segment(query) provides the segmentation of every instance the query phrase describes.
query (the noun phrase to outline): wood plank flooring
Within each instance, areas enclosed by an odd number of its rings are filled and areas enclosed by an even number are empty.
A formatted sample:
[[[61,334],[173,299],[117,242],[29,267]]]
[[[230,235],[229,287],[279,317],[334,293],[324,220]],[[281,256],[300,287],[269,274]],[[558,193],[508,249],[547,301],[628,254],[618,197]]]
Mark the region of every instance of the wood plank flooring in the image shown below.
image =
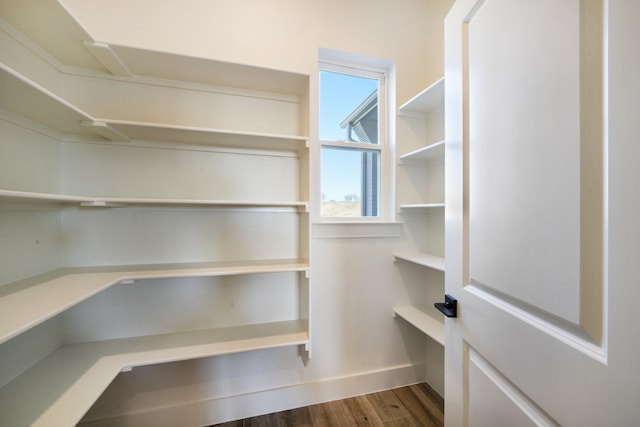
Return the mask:
[[[398,427],[444,427],[444,401],[428,384],[422,383],[380,392],[269,414],[215,425],[209,427],[277,427],[300,426],[323,427],[337,426]]]

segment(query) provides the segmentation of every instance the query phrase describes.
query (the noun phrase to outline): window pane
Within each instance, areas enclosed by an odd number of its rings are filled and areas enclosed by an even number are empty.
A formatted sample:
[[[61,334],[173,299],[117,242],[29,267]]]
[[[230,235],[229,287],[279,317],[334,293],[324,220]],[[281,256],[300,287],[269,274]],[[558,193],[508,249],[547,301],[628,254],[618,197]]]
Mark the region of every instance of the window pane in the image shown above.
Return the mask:
[[[322,194],[321,207],[321,216],[328,217],[346,217],[379,216],[379,208],[380,152],[376,150],[369,150],[351,149],[322,146],[321,187]]]
[[[325,71],[320,71],[320,139],[327,141],[349,141],[371,143],[378,144],[378,80],[374,79]]]

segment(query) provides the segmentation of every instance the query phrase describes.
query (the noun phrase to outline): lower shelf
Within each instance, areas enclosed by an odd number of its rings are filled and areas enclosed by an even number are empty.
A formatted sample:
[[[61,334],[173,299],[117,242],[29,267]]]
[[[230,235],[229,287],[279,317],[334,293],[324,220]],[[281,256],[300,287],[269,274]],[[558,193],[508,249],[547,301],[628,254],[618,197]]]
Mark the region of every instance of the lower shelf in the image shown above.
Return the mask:
[[[0,390],[0,425],[7,426],[29,425],[36,426],[75,426],[121,370],[131,367],[199,358],[271,348],[309,344],[306,321],[300,320],[288,321],[140,337],[101,341],[63,346],[48,356]]]
[[[418,309],[412,306],[394,307],[394,315],[402,318],[425,334],[427,335],[440,344],[445,345],[445,329],[444,324]]]
[[[57,270],[0,287],[0,344],[11,338],[102,291],[113,285],[126,281],[161,278],[195,277],[284,272],[308,272],[308,261],[299,259],[281,259],[252,261],[170,264],[70,268]]]

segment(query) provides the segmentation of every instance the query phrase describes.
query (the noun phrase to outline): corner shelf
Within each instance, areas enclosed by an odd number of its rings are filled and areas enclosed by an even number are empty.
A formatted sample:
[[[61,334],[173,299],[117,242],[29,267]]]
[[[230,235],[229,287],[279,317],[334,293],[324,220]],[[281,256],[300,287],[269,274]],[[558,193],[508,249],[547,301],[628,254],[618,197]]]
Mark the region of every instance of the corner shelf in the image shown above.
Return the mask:
[[[308,261],[299,259],[244,261],[205,263],[166,264],[131,266],[89,267],[60,269],[5,285],[1,288],[0,299],[0,344],[47,320],[113,285],[123,282],[147,279],[191,277],[222,276],[261,273],[290,272],[308,272]]]
[[[404,261],[409,262],[425,267],[440,271],[445,271],[445,261],[444,257],[441,257],[423,253],[417,252],[399,252],[394,254],[395,261]]]
[[[109,340],[63,346],[39,362],[0,390],[0,425],[60,426],[77,424],[119,372],[137,366],[177,361],[287,346],[308,345],[309,340],[306,323],[300,320],[287,321],[139,337]]]
[[[412,306],[394,307],[394,315],[402,318],[425,334],[432,338],[435,341],[444,346],[445,344],[445,325],[417,308]]]

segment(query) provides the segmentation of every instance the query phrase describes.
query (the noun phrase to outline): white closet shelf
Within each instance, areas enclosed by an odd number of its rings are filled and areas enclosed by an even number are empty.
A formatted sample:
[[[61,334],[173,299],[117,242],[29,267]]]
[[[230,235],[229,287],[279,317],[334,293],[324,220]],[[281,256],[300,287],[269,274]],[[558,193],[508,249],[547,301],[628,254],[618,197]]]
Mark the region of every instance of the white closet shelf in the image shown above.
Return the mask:
[[[46,126],[67,135],[77,135],[89,137],[102,137],[112,141],[129,141],[133,139],[231,147],[242,148],[287,151],[301,151],[307,147],[308,136],[279,134],[228,129],[220,129],[159,123],[152,123],[95,118],[39,84],[0,62],[0,108]]]
[[[57,95],[5,65],[0,63],[0,103],[0,108],[4,109],[33,121],[41,123],[64,134],[75,134],[96,137],[95,132],[82,125],[82,121],[91,120],[90,115],[69,103]]]
[[[95,119],[83,122],[83,125],[92,129],[106,138],[115,141],[128,141],[132,139],[155,141],[167,141],[194,144],[273,150],[296,151],[306,148],[308,136],[279,134],[199,127],[170,124],[141,122],[104,119]]]
[[[213,86],[246,90],[254,92],[265,92],[271,94],[279,94],[302,98],[308,96],[309,90],[309,75],[280,70],[215,60],[208,58],[201,58],[107,43],[91,42],[84,44],[89,46],[96,45],[108,49],[112,57],[123,64],[132,75],[186,82],[193,82]]]
[[[445,342],[445,329],[444,324],[435,319],[417,308],[412,306],[394,307],[394,315],[402,318],[425,334],[427,335],[440,344],[444,346]]]
[[[444,105],[444,76],[438,80],[405,103],[399,108],[401,115],[420,115],[424,116]]]
[[[40,203],[45,203],[49,202],[67,204],[79,204],[92,201],[94,199],[87,197],[62,195],[53,193],[46,193],[30,192],[7,190],[0,190],[0,201],[5,202],[17,202]]]
[[[400,156],[400,160],[404,163],[422,163],[430,161],[439,160],[443,160],[445,151],[445,141],[440,141],[435,143],[421,148],[405,154]]]
[[[431,203],[427,204],[408,204],[400,205],[400,209],[403,210],[413,210],[434,209],[441,209],[445,207],[445,203]]]
[[[302,320],[287,321],[139,337],[109,340],[62,346],[0,390],[0,425],[65,426],[76,425],[120,371],[139,366],[286,346],[307,345],[309,341],[306,322]]]
[[[444,257],[441,257],[423,253],[417,252],[401,252],[397,253],[394,253],[394,258],[397,260],[406,261],[436,270],[445,272],[445,261]]]
[[[131,266],[86,267],[60,269],[4,285],[0,289],[0,344],[64,311],[113,285],[123,282],[147,279],[239,275],[244,274],[290,272],[308,272],[308,261],[300,259],[278,259],[272,260],[170,264],[162,264]]]
[[[289,207],[300,209],[304,211],[308,211],[308,202],[296,201],[258,201],[224,200],[184,199],[140,198],[118,198],[114,197],[102,198],[79,196],[74,196],[50,193],[25,192],[21,191],[4,190],[0,190],[0,202],[56,203],[78,205],[86,207],[113,207],[136,206],[199,207]]]

